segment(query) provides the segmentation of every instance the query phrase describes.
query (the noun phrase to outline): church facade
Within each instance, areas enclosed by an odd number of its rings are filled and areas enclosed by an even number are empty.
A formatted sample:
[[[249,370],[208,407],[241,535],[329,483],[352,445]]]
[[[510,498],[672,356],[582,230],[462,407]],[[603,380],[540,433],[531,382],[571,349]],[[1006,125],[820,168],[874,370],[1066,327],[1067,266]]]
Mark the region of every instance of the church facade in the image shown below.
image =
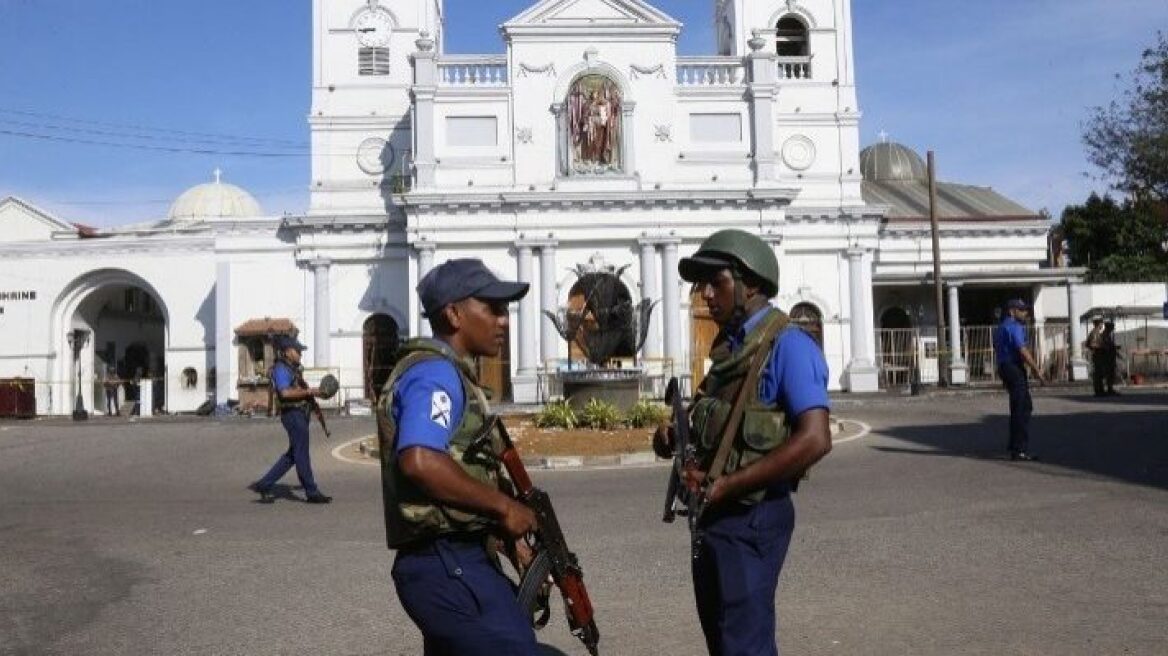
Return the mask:
[[[310,209],[301,216],[266,217],[242,190],[203,189],[204,199],[154,225],[85,232],[13,198],[9,210],[44,229],[29,239],[0,236],[1,272],[17,271],[7,253],[23,253],[27,267],[53,267],[38,293],[45,306],[24,316],[36,338],[25,338],[8,313],[0,319],[0,352],[0,376],[27,375],[54,383],[43,412],[62,413],[72,407],[77,374],[95,376],[105,344],[88,344],[71,360],[65,332],[92,329],[98,314],[138,320],[129,296],[105,302],[110,290],[141,289],[150,299],[161,334],[154,346],[168,411],[188,411],[209,399],[234,399],[249,370],[236,329],[249,320],[283,316],[299,326],[313,368],[339,373],[348,399],[368,397],[376,386],[370,362],[385,341],[429,332],[413,290],[425,272],[448,258],[480,257],[499,275],[531,283],[533,292],[513,309],[509,347],[481,373],[502,395],[522,404],[557,395],[556,375],[582,358],[579,346],[558,330],[585,311],[584,278],[599,273],[615,280],[619,299],[653,306],[641,339],[619,347],[612,366],[639,368],[652,380],[700,378],[713,331],[703,307],[677,275],[677,263],[715,229],[738,228],[758,234],[775,249],[782,280],[776,304],[809,324],[823,343],[834,389],[871,392],[880,386],[880,324],[899,309],[916,325],[934,321],[927,212],[919,206],[922,158],[897,144],[879,143],[861,153],[850,0],[712,0],[718,53],[698,58],[678,55],[679,22],[642,0],[542,0],[500,26],[502,55],[447,55],[442,0],[313,0]],[[1037,215],[984,188],[950,185],[942,189],[942,237],[949,315],[962,320],[962,298],[1001,293],[1073,295],[1081,271],[1046,268],[1047,224]]]

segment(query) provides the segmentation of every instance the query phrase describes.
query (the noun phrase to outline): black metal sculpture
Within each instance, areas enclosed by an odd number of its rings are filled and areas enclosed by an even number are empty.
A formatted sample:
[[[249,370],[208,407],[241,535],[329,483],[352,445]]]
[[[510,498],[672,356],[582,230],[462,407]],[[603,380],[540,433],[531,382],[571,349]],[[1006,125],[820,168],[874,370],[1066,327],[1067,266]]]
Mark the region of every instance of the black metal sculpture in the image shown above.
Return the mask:
[[[625,286],[620,281],[620,277],[629,265],[617,269],[577,264],[575,269],[578,279],[576,287],[583,294],[584,302],[578,310],[565,310],[560,313],[543,312],[553,323],[557,331],[569,344],[576,343],[581,345],[590,364],[603,369],[611,359],[622,351],[635,355],[642,347],[647,337],[651,313],[657,302],[645,299],[634,305]]]

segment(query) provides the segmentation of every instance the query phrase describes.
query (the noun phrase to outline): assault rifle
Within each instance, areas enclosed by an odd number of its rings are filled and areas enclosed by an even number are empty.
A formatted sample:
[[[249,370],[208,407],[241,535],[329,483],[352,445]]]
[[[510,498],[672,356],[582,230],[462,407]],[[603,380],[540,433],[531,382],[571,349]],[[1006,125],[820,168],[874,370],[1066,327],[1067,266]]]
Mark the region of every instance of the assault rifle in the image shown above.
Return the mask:
[[[545,618],[534,623],[540,629],[546,621],[546,583],[549,576],[562,595],[571,633],[582,641],[592,656],[597,656],[599,636],[590,599],[583,580],[583,572],[574,553],[569,550],[548,494],[543,490],[534,486],[517,450],[503,422],[495,415],[490,420],[482,436],[489,437],[496,429],[502,443],[502,450],[498,458],[513,484],[516,498],[531,509],[539,522],[531,544],[535,557],[523,574],[518,594],[520,606],[533,614],[543,609]]]
[[[308,399],[308,404],[313,413],[318,420],[327,439],[331,439],[331,433],[326,422],[323,411],[315,397],[309,396]]]
[[[668,383],[665,396],[666,403],[671,406],[672,426],[674,438],[674,462],[669,474],[663,517],[663,522],[672,523],[678,515],[686,516],[688,525],[695,548],[694,553],[696,557],[696,547],[700,542],[700,531],[698,521],[704,508],[704,495],[699,491],[692,490],[684,483],[683,476],[685,471],[696,466],[696,448],[691,442],[689,432],[690,427],[689,418],[681,395],[678,378],[674,377]]]

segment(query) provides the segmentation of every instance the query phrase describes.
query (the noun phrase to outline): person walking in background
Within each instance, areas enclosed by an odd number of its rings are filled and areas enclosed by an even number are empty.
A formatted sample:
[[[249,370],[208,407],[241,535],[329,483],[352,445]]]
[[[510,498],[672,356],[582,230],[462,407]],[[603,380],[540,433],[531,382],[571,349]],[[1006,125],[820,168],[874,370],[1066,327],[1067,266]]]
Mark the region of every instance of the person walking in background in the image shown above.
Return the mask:
[[[113,366],[106,366],[104,374],[103,387],[105,395],[107,416],[116,416],[118,413],[118,393],[119,381]]]
[[[1094,396],[1100,397],[1105,395],[1104,372],[1106,368],[1105,355],[1103,344],[1103,317],[1097,316],[1092,319],[1093,327],[1085,342],[1085,346],[1090,354],[1092,367],[1091,375],[1093,384]]]
[[[1102,395],[1115,396],[1119,394],[1114,388],[1118,375],[1119,348],[1115,339],[1115,325],[1114,321],[1109,320],[1105,322],[1103,331],[1101,335],[1101,347],[1103,367],[1102,378]]]
[[[999,374],[1009,394],[1010,417],[1008,451],[1012,460],[1025,461],[1038,460],[1029,453],[1029,425],[1033,409],[1026,368],[1030,368],[1043,386],[1047,381],[1027,344],[1025,322],[1029,313],[1029,306],[1022,299],[1013,299],[1007,303],[1005,315],[994,333],[994,348]]]
[[[280,413],[281,422],[287,433],[289,442],[288,449],[262,478],[247,487],[258,494],[262,503],[274,502],[273,487],[294,465],[308,504],[328,504],[333,498],[322,493],[315,482],[310,460],[309,409],[311,398],[324,396],[320,389],[311,387],[304,381],[300,354],[307,348],[292,336],[279,336],[275,341],[277,362],[272,369],[271,379]]]

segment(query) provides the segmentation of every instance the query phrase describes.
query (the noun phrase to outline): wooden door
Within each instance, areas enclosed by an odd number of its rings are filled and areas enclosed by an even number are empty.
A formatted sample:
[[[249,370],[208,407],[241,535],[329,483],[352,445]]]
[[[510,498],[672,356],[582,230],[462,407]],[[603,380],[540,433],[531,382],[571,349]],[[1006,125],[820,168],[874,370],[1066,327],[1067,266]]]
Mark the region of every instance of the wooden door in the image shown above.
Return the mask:
[[[707,370],[707,361],[714,341],[719,332],[719,327],[712,317],[706,304],[698,291],[691,292],[691,341],[690,345],[691,361],[692,389],[696,389],[704,378]]]
[[[478,358],[478,376],[480,385],[490,391],[490,401],[495,403],[512,400],[511,380],[509,328],[498,356],[490,358]]]

